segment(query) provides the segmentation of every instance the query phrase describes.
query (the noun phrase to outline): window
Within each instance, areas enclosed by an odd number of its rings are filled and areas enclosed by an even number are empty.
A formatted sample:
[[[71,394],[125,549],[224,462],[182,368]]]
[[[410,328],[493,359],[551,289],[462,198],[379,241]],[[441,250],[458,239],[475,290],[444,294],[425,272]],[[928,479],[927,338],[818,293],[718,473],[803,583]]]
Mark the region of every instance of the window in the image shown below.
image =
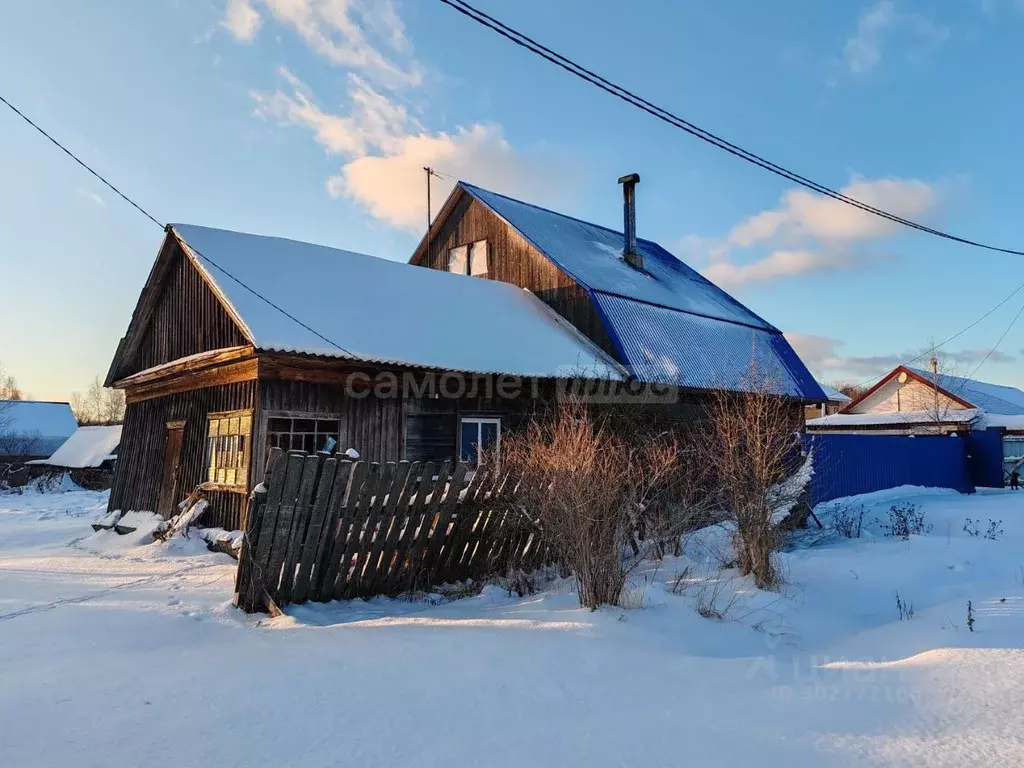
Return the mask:
[[[460,274],[467,274],[478,277],[487,277],[489,272],[488,245],[486,240],[480,240],[469,244],[450,249],[448,253],[448,271]]]
[[[250,439],[252,423],[251,411],[209,414],[208,433],[206,451],[207,481],[220,485],[243,488],[247,485],[250,454]]]
[[[339,430],[339,418],[318,418],[310,417],[269,417],[267,425],[266,451],[276,447],[286,450],[300,450],[310,453],[321,451],[333,453],[338,444]]]
[[[500,418],[486,417],[463,417],[460,422],[460,460],[470,463],[474,467],[479,465],[482,453],[492,449],[496,452],[500,452],[500,432],[501,422]]]

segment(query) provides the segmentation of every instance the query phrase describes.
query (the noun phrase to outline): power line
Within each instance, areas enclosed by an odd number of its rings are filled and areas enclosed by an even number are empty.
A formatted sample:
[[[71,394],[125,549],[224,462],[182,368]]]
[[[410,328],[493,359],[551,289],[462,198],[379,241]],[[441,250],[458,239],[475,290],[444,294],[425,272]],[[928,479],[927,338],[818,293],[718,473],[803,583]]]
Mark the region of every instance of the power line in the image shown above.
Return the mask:
[[[462,0],[439,0],[459,13],[488,28],[517,45],[537,55],[573,75],[665,122],[718,148],[781,177],[826,196],[898,224],[949,240],[995,252],[1024,256],[1024,251],[995,246],[961,237],[929,227],[860,201],[799,174],[724,139],[647,100],[549,48]]]
[[[170,231],[171,227],[162,223],[139,204],[122,192],[108,180],[61,143],[8,100],[0,94],[0,101],[55,146],[121,198],[164,231]],[[191,245],[187,245],[190,250],[247,291],[303,328],[352,358],[359,359],[359,357],[314,329],[254,289],[210,258]]]

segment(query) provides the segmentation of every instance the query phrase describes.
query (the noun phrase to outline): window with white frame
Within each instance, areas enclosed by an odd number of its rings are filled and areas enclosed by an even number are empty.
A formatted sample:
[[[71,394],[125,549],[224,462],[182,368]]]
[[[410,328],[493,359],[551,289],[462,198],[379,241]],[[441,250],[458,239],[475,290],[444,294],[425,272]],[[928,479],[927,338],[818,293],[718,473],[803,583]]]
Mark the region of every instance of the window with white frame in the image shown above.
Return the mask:
[[[475,467],[479,465],[483,456],[490,452],[497,456],[500,452],[501,426],[501,419],[497,417],[479,417],[465,416],[460,419],[460,460],[466,462]]]
[[[252,428],[252,415],[250,411],[238,411],[234,412],[208,414],[208,434],[206,446],[206,477],[208,482],[223,486],[238,488],[246,488],[248,481],[248,472],[251,449],[250,441]]]
[[[489,271],[488,244],[486,240],[480,240],[469,244],[456,247],[448,250],[448,271],[459,274],[467,274],[478,277],[487,277]]]

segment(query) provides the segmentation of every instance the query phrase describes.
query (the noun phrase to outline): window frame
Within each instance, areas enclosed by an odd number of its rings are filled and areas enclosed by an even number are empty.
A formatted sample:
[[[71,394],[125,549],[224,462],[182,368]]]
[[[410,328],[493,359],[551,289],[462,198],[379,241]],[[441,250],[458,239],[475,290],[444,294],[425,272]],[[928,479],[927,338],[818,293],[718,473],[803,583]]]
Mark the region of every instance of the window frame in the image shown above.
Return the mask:
[[[284,410],[268,410],[261,413],[259,442],[263,449],[262,459],[264,463],[271,449],[269,442],[271,434],[285,434],[281,432],[271,430],[270,423],[272,419],[311,420],[316,422],[327,421],[335,422],[335,430],[333,435],[338,442],[333,453],[343,449],[341,445],[342,427],[344,419],[342,414],[333,412],[325,413],[316,413],[304,411]],[[320,434],[316,428],[312,433],[305,431],[298,432],[292,431],[286,434]],[[294,449],[290,447],[286,449],[282,447],[284,451],[305,449]]]
[[[447,250],[446,261],[446,271],[452,273],[487,279],[490,273],[490,252],[489,241],[485,238],[476,240],[451,247]],[[484,271],[474,271],[474,255],[479,256],[480,245],[482,246],[484,265]],[[453,270],[453,256],[460,251],[462,270]]]
[[[477,415],[467,414],[459,416],[457,436],[458,443],[457,454],[459,461],[464,461],[475,468],[481,467],[480,454],[480,444],[482,440],[482,424],[494,424],[498,427],[495,442],[497,458],[500,463],[501,455],[502,421],[501,415]],[[477,431],[477,453],[475,461],[468,461],[463,459],[462,441],[463,425],[468,422],[476,423]]]
[[[205,490],[214,490],[238,493],[247,493],[253,458],[252,453],[253,438],[255,433],[254,414],[253,409],[239,409],[240,410],[210,412],[206,414],[206,429],[204,437],[204,450],[203,481],[200,486]],[[222,437],[245,437],[245,442],[242,451],[242,463],[229,466],[212,463],[215,455],[230,455],[233,451],[213,451],[212,439]],[[226,421],[230,424],[231,419],[239,419],[239,432],[229,432],[221,436],[219,426],[217,435],[211,434],[212,423]],[[210,480],[210,472],[225,471],[230,470],[235,471],[235,482]],[[250,421],[247,433],[241,429],[241,421],[246,418]]]

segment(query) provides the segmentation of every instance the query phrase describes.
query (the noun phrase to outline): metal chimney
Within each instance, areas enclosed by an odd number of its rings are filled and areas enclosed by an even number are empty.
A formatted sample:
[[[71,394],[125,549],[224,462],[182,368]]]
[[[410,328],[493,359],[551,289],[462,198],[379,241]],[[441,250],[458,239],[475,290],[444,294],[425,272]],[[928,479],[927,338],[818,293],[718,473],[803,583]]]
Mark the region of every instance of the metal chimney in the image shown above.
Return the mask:
[[[623,184],[624,220],[624,243],[623,258],[631,266],[639,270],[643,270],[643,257],[638,253],[636,245],[636,220],[635,197],[635,186],[640,180],[639,175],[635,173],[619,178],[618,183]]]
[[[937,375],[938,371],[938,360],[936,356],[932,356],[930,360],[930,370],[933,375]]]

